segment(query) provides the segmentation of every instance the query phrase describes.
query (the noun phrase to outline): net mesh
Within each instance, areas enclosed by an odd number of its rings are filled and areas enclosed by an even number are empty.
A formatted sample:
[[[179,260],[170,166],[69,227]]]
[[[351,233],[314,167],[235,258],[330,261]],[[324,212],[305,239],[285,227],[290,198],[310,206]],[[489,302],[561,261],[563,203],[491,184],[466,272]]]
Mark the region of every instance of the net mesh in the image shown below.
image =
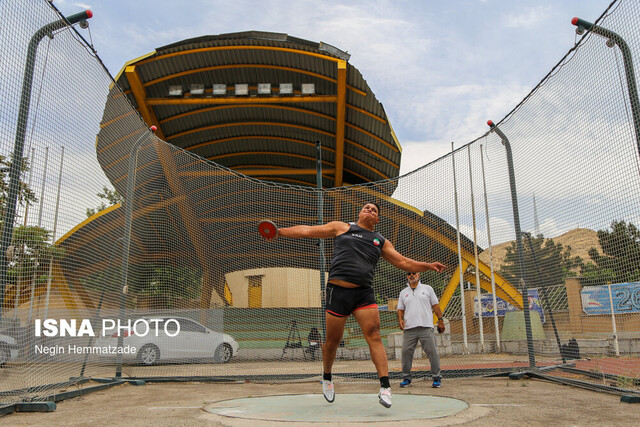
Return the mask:
[[[67,385],[101,377],[287,380],[318,377],[321,372],[321,356],[310,343],[313,327],[324,337],[323,291],[333,250],[332,239],[260,239],[256,224],[266,218],[283,227],[332,221],[355,221],[362,205],[373,200],[382,207],[377,229],[401,254],[424,262],[438,261],[448,266],[444,274],[424,273],[421,280],[435,289],[448,327],[437,339],[444,377],[491,374],[535,367],[546,375],[626,393],[639,391],[640,267],[638,138],[632,118],[640,106],[631,104],[621,51],[589,31],[523,101],[498,124],[512,148],[522,248],[515,244],[514,212],[505,144],[493,131],[398,179],[326,190],[255,180],[164,142],[151,133],[84,39],[67,25],[40,41],[32,68],[33,82],[25,131],[20,195],[11,238],[3,234],[8,263],[2,288],[0,402],[39,399]],[[61,17],[46,1],[0,3],[3,17],[0,93],[5,101],[0,118],[3,164],[10,167],[17,134],[28,42],[39,28]],[[400,378],[402,337],[395,312],[399,293],[406,285],[406,274],[382,259],[375,270],[374,289],[392,378]],[[367,343],[353,316],[348,319],[332,373],[341,381],[376,379]],[[596,22],[625,38],[634,57],[640,55],[640,39],[635,23],[640,16],[637,2],[617,1]],[[429,360],[418,349],[414,377],[429,376]],[[3,168],[3,210],[8,211],[9,172]],[[527,317],[522,302],[523,286],[529,294]]]

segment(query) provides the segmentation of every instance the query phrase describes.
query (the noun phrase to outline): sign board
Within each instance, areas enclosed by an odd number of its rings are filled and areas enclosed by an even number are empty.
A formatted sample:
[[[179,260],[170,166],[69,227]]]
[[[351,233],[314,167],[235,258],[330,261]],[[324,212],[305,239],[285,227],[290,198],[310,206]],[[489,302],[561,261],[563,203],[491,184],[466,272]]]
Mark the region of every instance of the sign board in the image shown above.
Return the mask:
[[[581,298],[583,311],[588,315],[594,315],[611,314],[611,309],[609,287],[611,288],[611,299],[613,303],[614,314],[636,313],[640,312],[640,282],[634,282],[630,283],[625,283],[608,285],[592,286],[585,286],[581,291]]]
[[[536,311],[539,313],[542,324],[545,322],[545,315],[539,297],[537,289],[528,289],[529,307],[530,311]],[[481,297],[482,317],[494,317],[493,294],[482,294]],[[504,316],[506,312],[518,311],[518,309],[504,300],[496,296],[497,316]],[[474,299],[474,316],[478,317],[478,306],[477,295]]]

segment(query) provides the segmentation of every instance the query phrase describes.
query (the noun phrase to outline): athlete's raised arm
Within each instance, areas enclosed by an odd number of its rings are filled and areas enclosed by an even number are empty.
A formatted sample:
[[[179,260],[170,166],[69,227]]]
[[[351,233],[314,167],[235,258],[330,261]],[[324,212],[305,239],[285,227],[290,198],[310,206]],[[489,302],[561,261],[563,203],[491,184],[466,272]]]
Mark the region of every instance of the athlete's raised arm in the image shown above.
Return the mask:
[[[382,249],[382,257],[396,267],[407,272],[423,272],[431,270],[431,271],[442,272],[447,267],[439,262],[434,262],[430,263],[418,261],[412,259],[404,256],[397,251],[389,240],[386,240]]]
[[[348,231],[350,226],[347,223],[339,221],[333,221],[322,225],[315,225],[311,226],[307,225],[299,225],[290,227],[280,228],[279,227],[277,237],[298,238],[333,238]]]

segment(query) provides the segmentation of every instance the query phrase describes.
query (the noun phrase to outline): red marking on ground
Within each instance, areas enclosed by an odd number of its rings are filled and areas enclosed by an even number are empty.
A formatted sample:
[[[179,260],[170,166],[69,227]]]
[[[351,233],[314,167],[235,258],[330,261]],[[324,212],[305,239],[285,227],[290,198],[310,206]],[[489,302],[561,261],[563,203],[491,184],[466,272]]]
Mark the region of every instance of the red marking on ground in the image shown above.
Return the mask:
[[[587,360],[568,360],[567,364],[574,364],[573,368],[593,372],[625,376],[635,378],[640,378],[640,365],[637,358],[598,358]],[[452,363],[440,365],[442,370],[460,370],[493,369],[522,368],[529,367],[529,363],[525,361],[503,362],[479,362],[477,363],[460,361],[462,363]],[[562,364],[561,360],[553,362],[536,362],[537,367],[560,365]],[[414,365],[412,370],[429,370],[429,364],[423,365]]]

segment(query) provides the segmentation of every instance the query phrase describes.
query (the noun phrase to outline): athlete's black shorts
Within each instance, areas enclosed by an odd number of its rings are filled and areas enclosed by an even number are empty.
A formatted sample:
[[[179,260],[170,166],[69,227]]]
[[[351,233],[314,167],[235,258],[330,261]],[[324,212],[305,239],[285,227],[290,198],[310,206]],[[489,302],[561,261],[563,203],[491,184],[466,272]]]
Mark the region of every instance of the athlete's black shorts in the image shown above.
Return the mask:
[[[347,317],[353,312],[359,309],[377,307],[373,288],[369,287],[346,288],[328,282],[326,289],[326,312],[337,317]]]

